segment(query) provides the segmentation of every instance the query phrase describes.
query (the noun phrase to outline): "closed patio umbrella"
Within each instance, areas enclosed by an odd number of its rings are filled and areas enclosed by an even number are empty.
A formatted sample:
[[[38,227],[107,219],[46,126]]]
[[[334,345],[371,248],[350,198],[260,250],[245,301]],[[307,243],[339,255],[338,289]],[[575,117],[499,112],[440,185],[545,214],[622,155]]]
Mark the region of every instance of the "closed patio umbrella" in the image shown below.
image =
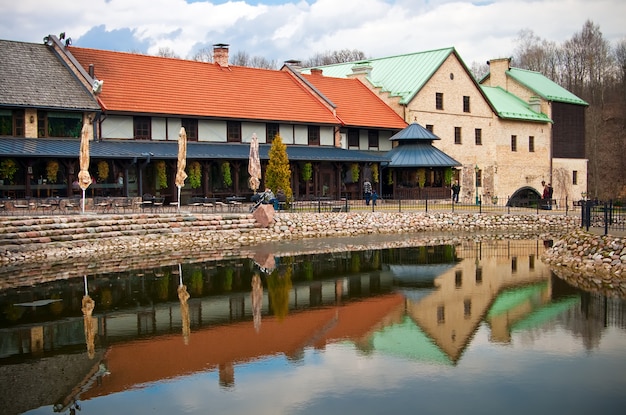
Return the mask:
[[[187,141],[187,137],[185,128],[181,127],[179,134],[178,143],[178,148],[177,171],[175,181],[178,190],[177,205],[177,209],[180,210],[180,206],[181,190],[185,183],[185,179],[188,177],[185,171],[186,165]]]
[[[257,189],[259,188],[261,176],[261,169],[259,151],[259,145],[257,136],[253,133],[250,145],[248,172],[250,176],[249,181],[249,186],[251,190],[256,193]]]
[[[89,138],[89,127],[87,123],[84,123],[82,128],[79,158],[80,170],[78,174],[78,183],[82,191],[82,214],[85,210],[85,196],[86,190],[92,182],[90,173],[88,172],[90,161]]]

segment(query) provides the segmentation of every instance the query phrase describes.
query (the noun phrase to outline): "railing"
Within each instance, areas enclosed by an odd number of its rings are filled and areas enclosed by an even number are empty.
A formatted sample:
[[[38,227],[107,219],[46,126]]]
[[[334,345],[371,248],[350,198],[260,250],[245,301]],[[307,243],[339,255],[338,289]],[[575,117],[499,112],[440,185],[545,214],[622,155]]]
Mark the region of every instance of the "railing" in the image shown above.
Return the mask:
[[[616,200],[611,200],[604,202],[593,200],[584,200],[579,203],[581,207],[581,226],[589,230],[591,227],[596,228],[600,228],[604,230],[606,236],[610,230],[622,232],[626,230],[626,210],[623,206],[624,201]]]

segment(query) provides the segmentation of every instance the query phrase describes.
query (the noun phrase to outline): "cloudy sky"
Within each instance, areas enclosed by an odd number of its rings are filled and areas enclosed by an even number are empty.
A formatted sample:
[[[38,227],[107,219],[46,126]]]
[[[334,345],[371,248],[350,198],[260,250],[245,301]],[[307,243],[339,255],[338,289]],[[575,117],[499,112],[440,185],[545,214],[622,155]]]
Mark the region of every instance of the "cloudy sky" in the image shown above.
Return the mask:
[[[474,0],[239,0],[101,0],[79,1],[18,0],[0,2],[0,39],[41,43],[45,35],[66,32],[76,46],[155,54],[162,47],[170,48],[182,58],[191,57],[198,49],[218,43],[228,43],[232,53],[241,52],[275,61],[279,65],[290,59],[306,60],[318,53],[343,49],[358,49],[370,57],[381,57],[454,46],[469,67],[475,62],[482,63],[491,58],[509,56],[514,52],[520,29],[531,29],[540,38],[560,43],[581,30],[586,20],[592,20],[612,44],[626,37],[624,18],[626,14],[626,0]]]

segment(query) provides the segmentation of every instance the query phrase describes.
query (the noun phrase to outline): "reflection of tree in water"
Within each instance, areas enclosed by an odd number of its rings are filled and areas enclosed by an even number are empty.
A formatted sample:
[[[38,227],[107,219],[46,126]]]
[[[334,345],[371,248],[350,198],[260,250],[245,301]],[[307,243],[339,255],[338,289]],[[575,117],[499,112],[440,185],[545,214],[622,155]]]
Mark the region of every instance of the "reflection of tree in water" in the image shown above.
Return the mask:
[[[288,314],[289,302],[289,296],[292,286],[292,266],[293,258],[289,257],[285,257],[283,260],[283,265],[272,272],[267,279],[268,291],[269,292],[270,304],[272,306],[275,316],[280,320],[284,319]]]
[[[191,277],[189,290],[195,295],[199,297],[202,293],[204,284],[203,277],[202,268],[197,268],[192,271]]]
[[[157,281],[156,290],[157,298],[160,300],[167,300],[169,295],[169,289],[171,273],[171,270],[166,269]]]

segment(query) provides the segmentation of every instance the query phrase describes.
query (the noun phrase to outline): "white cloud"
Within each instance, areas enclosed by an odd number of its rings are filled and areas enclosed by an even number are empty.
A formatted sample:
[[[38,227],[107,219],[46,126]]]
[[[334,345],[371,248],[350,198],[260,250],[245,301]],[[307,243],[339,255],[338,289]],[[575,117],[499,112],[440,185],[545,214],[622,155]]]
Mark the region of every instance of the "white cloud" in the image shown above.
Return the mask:
[[[141,44],[148,53],[154,53],[161,47],[169,47],[182,57],[190,56],[198,47],[219,43],[229,43],[233,52],[244,51],[253,56],[263,56],[269,60],[306,59],[317,53],[340,49],[359,49],[372,58],[454,46],[468,65],[495,57],[510,56],[515,50],[515,40],[520,30],[531,29],[541,38],[560,43],[581,30],[586,20],[593,21],[611,43],[624,38],[623,17],[626,13],[626,2],[619,0],[603,0],[591,2],[580,0],[509,0],[499,1],[367,0],[221,1],[217,2],[199,1],[188,3],[183,0],[94,0],[88,3],[22,0],[18,2],[3,2],[0,8],[0,38],[33,42],[40,42],[45,34],[65,32],[74,39],[74,45],[110,49],[121,48],[106,45],[107,37],[116,31],[128,37],[126,44]],[[88,36],[98,27],[102,45]]]

